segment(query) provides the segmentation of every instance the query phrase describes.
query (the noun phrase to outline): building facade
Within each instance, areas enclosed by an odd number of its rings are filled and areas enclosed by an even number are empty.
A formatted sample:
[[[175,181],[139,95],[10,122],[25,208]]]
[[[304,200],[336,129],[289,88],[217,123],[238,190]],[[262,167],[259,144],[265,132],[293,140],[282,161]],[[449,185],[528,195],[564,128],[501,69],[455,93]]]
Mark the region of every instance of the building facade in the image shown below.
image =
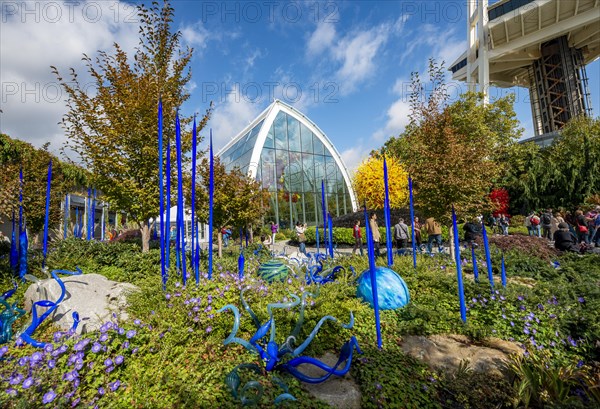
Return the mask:
[[[357,201],[352,188],[350,177],[340,155],[324,133],[307,117],[292,107],[276,99],[271,105],[234,138],[217,154],[228,171],[236,167],[261,183],[262,187],[270,192],[270,213],[265,221],[273,220],[283,228],[289,228],[298,221],[312,225],[323,224],[322,198],[322,181],[324,188],[325,200],[328,212],[334,217],[349,213],[357,210]]]

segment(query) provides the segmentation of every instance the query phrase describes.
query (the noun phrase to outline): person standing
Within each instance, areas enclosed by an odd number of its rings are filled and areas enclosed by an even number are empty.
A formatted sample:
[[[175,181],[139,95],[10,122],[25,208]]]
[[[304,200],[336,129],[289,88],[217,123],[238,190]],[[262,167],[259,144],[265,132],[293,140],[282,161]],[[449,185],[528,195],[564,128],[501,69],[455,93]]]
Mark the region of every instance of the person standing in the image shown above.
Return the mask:
[[[363,256],[362,236],[360,226],[360,220],[356,220],[356,221],[353,228],[353,235],[355,242],[355,244],[353,250],[353,254],[355,254],[357,249],[357,247],[360,251],[360,255]]]
[[[551,232],[552,220],[552,209],[548,208],[541,216],[542,237],[543,237],[549,240],[552,240]]]
[[[530,219],[534,236],[541,237],[540,224],[540,217],[534,212],[533,211]]]
[[[441,227],[437,221],[433,217],[429,217],[431,218],[426,219],[425,228],[428,234],[428,239],[427,248],[429,253],[432,254],[432,244],[434,241],[437,243],[439,252],[443,252],[442,243],[442,234]]]
[[[585,244],[589,244],[588,234],[588,230],[587,223],[591,220],[584,215],[582,210],[577,210],[575,213],[576,232],[577,234],[578,243],[584,242]]]
[[[399,250],[403,248],[407,247],[408,237],[408,226],[404,222],[404,218],[399,218],[398,222],[393,228],[394,238],[396,242],[397,247]]]
[[[510,222],[507,216],[503,214],[500,214],[498,220],[498,224],[500,228],[502,233],[504,236],[508,236],[508,229]]]
[[[422,226],[419,220],[419,217],[414,217],[414,221],[415,239],[419,251],[422,243],[421,234],[421,230]]]
[[[272,238],[271,243],[274,250],[276,235],[278,231],[278,225],[273,221],[271,221],[270,224],[271,224],[270,229],[271,227]]]
[[[524,225],[527,229],[529,237],[530,235],[531,237],[534,233],[534,230],[531,221],[531,219],[533,215],[533,213],[530,213],[524,220]]]
[[[377,222],[377,215],[373,212],[370,217],[369,224],[372,235],[373,241],[374,253],[375,257],[379,257],[380,255],[380,240],[381,236],[379,230]]]
[[[305,246],[306,239],[305,234],[306,228],[306,224],[301,224],[299,221],[296,223],[295,230],[298,237],[299,247],[299,252],[305,254],[306,254],[306,244]]]

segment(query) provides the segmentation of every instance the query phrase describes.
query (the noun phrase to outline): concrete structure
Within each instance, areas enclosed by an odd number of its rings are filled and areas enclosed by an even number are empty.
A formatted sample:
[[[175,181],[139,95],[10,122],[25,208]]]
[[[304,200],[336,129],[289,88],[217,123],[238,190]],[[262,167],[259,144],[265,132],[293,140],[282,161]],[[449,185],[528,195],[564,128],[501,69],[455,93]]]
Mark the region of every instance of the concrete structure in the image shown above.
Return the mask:
[[[500,0],[488,6],[488,0],[467,0],[467,32],[468,48],[450,67],[454,79],[467,82],[469,90],[474,91],[478,88],[484,91],[491,85],[499,87],[521,86],[529,89],[536,140],[548,142],[570,118],[579,115],[592,115],[592,110],[587,85],[585,65],[600,57],[600,0]]]
[[[335,217],[357,210],[358,204],[351,185],[351,179],[340,155],[321,129],[303,114],[280,100],[276,100],[225,146],[218,154],[227,170],[237,167],[243,172],[261,182],[263,188],[271,193],[270,203],[271,211],[267,220],[275,220],[282,228],[289,228],[297,221],[314,225],[323,223],[321,201],[321,180],[325,185],[325,196],[328,212]]]

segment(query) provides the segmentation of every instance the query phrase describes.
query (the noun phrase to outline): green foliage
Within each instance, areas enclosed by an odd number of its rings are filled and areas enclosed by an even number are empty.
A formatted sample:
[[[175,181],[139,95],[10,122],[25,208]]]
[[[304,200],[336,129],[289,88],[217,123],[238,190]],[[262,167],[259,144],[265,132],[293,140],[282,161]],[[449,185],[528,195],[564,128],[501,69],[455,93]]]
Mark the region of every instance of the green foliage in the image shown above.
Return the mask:
[[[317,357],[328,351],[339,354],[339,347],[352,336],[356,336],[365,355],[357,355],[352,365],[352,372],[362,390],[362,407],[469,408],[508,407],[519,402],[577,408],[584,402],[578,395],[587,396],[589,408],[598,400],[593,387],[598,371],[588,364],[600,358],[594,344],[600,337],[600,266],[596,255],[567,255],[559,257],[560,269],[554,268],[549,262],[513,249],[505,250],[508,284],[506,290],[496,281],[496,291],[490,294],[480,249],[480,283],[475,283],[470,274],[470,262],[465,265],[465,293],[468,307],[466,325],[460,320],[455,267],[448,255],[418,256],[418,271],[413,270],[411,257],[395,257],[393,268],[405,279],[412,300],[404,309],[381,312],[383,350],[375,349],[374,311],[356,298],[355,275],[349,267],[360,273],[369,267],[365,257],[348,257],[325,262],[325,270],[339,264],[347,269],[338,274],[336,283],[322,286],[318,297],[310,297],[300,338],[305,339],[321,317],[330,314],[347,323],[351,310],[355,318],[354,329],[346,330],[337,323],[327,322],[304,354]],[[165,293],[161,289],[158,250],[141,253],[136,243],[99,243],[70,239],[57,243],[48,260],[50,268],[73,268],[78,264],[86,272],[101,272],[113,278],[134,282],[141,290],[129,297],[129,317],[141,320],[117,324],[126,331],[134,328],[137,332],[126,349],[123,345],[126,335],[110,330],[105,350],[96,354],[89,351],[101,333],[86,334],[92,341],[85,347],[79,387],[72,396],[73,384],[62,376],[74,367],[67,362],[78,339],[67,341],[68,352],[58,359],[56,372],[32,370],[38,384],[29,390],[16,385],[17,398],[0,393],[0,406],[12,408],[32,404],[39,406],[44,393],[52,388],[59,396],[54,404],[65,406],[81,397],[81,404],[92,403],[104,407],[206,407],[233,408],[238,406],[222,380],[238,363],[258,362],[257,356],[234,344],[223,346],[222,341],[231,331],[234,319],[230,312],[216,313],[218,309],[231,302],[243,311],[239,296],[241,287],[247,288],[244,296],[262,323],[268,319],[267,304],[288,300],[290,293],[299,295],[305,290],[316,292],[316,286],[306,286],[301,272],[282,283],[267,284],[254,275],[260,263],[270,259],[267,253],[255,256],[251,249],[245,250],[247,276],[241,284],[237,279],[237,254],[223,257],[216,264],[212,281],[202,278],[198,286],[193,282],[183,288],[176,273],[172,273]],[[463,334],[484,344],[489,336],[521,344],[531,358],[523,358],[517,369],[514,388],[505,381],[472,371],[465,365],[457,372],[434,372],[419,361],[404,354],[399,345],[404,335]],[[18,358],[32,355],[33,348],[9,346],[0,369],[0,390],[5,391],[13,374],[23,370],[18,364]],[[298,401],[293,407],[310,408],[328,407],[307,394],[300,382],[285,374],[281,375]],[[294,328],[297,311],[275,309],[276,341],[282,343]],[[272,407],[274,398],[282,391],[273,383],[271,372],[259,376],[242,373],[242,380],[258,379],[266,392],[257,407]],[[237,336],[247,340],[255,333],[255,327],[247,313],[242,312],[240,329]],[[124,355],[124,364],[107,374],[104,368],[104,359]],[[101,397],[97,391],[118,379],[121,383],[120,388]],[[37,335],[39,340],[52,340],[52,329],[46,326]],[[499,278],[499,253],[492,247],[494,275]],[[536,356],[539,347],[544,354],[544,365],[539,365]],[[577,369],[579,360],[585,364]],[[54,344],[56,349],[65,341]]]
[[[524,212],[549,207],[555,208],[562,207],[570,208],[580,205],[587,199],[600,192],[600,125],[600,118],[578,117],[571,120],[563,129],[560,136],[549,147],[540,148],[532,142],[514,147],[512,154],[507,156],[508,170],[503,182],[514,199],[512,211]]]

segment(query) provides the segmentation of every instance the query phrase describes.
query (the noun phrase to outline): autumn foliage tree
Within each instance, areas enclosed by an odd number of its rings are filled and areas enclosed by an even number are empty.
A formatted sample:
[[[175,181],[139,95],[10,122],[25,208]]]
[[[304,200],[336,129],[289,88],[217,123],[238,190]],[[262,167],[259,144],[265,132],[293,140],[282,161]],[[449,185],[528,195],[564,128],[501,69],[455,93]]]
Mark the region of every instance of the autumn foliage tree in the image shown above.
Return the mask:
[[[385,193],[383,171],[383,156],[379,155],[372,155],[360,164],[353,178],[353,186],[360,204],[366,203],[369,209],[384,209]],[[393,157],[388,157],[386,160],[388,175],[388,184],[390,203],[390,207],[395,208],[400,208],[408,205],[408,174],[398,160]]]
[[[446,223],[450,221],[451,209],[453,205],[459,215],[475,215],[491,209],[489,194],[494,184],[503,173],[506,165],[502,159],[521,133],[512,104],[514,100],[510,97],[501,98],[492,103],[483,104],[483,94],[466,93],[453,103],[448,103],[443,66],[431,60],[429,66],[430,85],[431,92],[426,95],[424,85],[416,72],[412,75],[411,109],[410,122],[401,137],[388,139],[382,150],[389,156],[397,156],[414,181],[415,205],[426,214]]]
[[[269,209],[269,193],[263,189],[260,183],[243,173],[237,168],[228,172],[217,156],[215,157],[213,166],[214,172],[213,221],[214,228],[218,229],[218,239],[219,256],[221,256],[221,242],[220,227],[231,226],[235,229],[243,226],[250,227],[259,222]],[[197,190],[196,208],[199,220],[208,223],[208,202],[210,162],[208,158],[203,158],[198,168],[199,184]]]
[[[175,111],[190,97],[185,87],[191,77],[188,65],[192,56],[192,48],[180,49],[180,32],[171,32],[174,11],[167,1],[161,7],[155,2],[149,9],[142,5],[138,6],[138,13],[141,23],[139,44],[132,59],[117,43],[112,54],[101,50],[96,58],[83,55],[95,89],[93,93],[87,93],[87,87],[81,84],[74,69],[70,73],[70,80],[64,80],[53,66],[54,71],[68,96],[67,105],[68,111],[63,120],[63,126],[69,139],[69,145],[80,157],[81,161],[93,175],[92,183],[114,207],[127,212],[129,219],[138,225],[142,233],[142,245],[144,252],[149,249],[150,230],[146,221],[159,215],[157,106],[160,97],[163,104],[165,140],[174,141]],[[191,148],[191,136],[188,131],[182,134],[182,154],[186,159]],[[199,131],[204,126],[208,118],[208,112],[200,122]],[[191,118],[182,118],[182,125],[188,124]]]

